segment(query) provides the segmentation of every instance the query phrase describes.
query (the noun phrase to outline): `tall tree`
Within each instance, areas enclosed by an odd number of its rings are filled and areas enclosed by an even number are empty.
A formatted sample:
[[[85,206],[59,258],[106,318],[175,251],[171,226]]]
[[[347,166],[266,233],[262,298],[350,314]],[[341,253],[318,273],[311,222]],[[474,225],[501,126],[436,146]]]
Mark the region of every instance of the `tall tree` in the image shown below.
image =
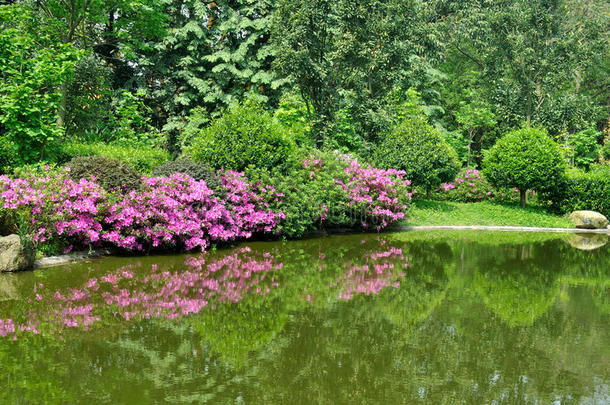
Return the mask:
[[[418,68],[425,65],[435,47],[435,41],[423,16],[421,3],[411,0],[368,0],[356,2],[347,0],[279,0],[272,37],[276,52],[276,67],[283,77],[293,81],[315,115],[317,123],[315,131],[320,134],[316,140],[320,144],[328,126],[332,127],[335,116],[340,109],[348,107],[358,126],[358,130],[368,138],[374,138],[379,128],[376,115],[392,88],[409,88],[416,79]]]
[[[138,63],[143,73],[141,77],[149,92],[150,99],[159,115],[159,123],[169,130],[182,129],[186,117],[194,107],[202,107],[208,116],[218,116],[232,101],[240,99],[246,94],[250,94],[264,101],[275,103],[280,94],[276,90],[281,84],[270,70],[273,53],[268,43],[270,32],[270,20],[274,2],[270,0],[181,0],[166,3],[165,12],[168,17],[168,30],[166,35],[152,47],[142,53]]]
[[[440,25],[444,27],[448,49],[446,56],[449,64],[463,64],[467,71],[477,71],[480,82],[475,85],[485,93],[485,97],[494,107],[494,111],[499,119],[511,126],[535,124],[575,131],[588,124],[573,117],[553,117],[549,112],[563,109],[562,105],[568,103],[573,114],[584,116],[589,114],[589,121],[605,117],[590,102],[587,94],[582,93],[582,89],[590,87],[589,80],[597,82],[594,86],[607,86],[603,79],[594,77],[592,73],[603,67],[603,63],[597,55],[609,53],[607,12],[599,14],[605,8],[599,0],[577,2],[570,0],[520,0],[514,1],[470,0],[457,2],[440,0],[436,4],[438,12],[445,13],[446,17]],[[552,120],[570,123],[567,127],[557,123]],[[449,80],[456,80],[460,77],[452,76]],[[460,75],[465,73],[462,68]]]

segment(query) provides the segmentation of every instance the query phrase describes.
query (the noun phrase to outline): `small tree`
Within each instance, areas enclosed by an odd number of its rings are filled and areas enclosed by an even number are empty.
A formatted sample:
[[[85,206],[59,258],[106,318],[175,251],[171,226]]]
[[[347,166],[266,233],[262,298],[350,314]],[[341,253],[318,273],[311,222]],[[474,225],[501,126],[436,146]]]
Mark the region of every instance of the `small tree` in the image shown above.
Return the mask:
[[[423,187],[429,196],[431,189],[438,187],[441,183],[453,181],[460,168],[460,164],[457,154],[434,127],[429,125],[421,118],[414,118],[404,120],[385,136],[375,153],[375,160],[380,167],[399,169],[406,171],[405,178],[411,180],[414,185]]]
[[[488,153],[483,162],[483,171],[488,180],[496,187],[516,187],[520,193],[521,206],[525,207],[527,200],[527,190],[548,191],[560,185],[564,179],[567,166],[559,145],[552,140],[544,129],[536,128],[524,128],[511,132],[500,139]]]
[[[577,167],[587,170],[595,161],[599,159],[600,147],[597,143],[597,139],[601,136],[601,133],[597,131],[592,127],[589,128],[574,134],[569,137],[568,143],[572,151],[572,164]]]
[[[455,115],[456,120],[466,132],[469,135],[466,143],[467,151],[467,166],[471,166],[472,154],[472,148],[478,135],[479,144],[483,137],[484,130],[487,128],[493,127],[497,122],[493,113],[489,107],[481,103],[477,104],[473,103],[468,104],[463,103]]]

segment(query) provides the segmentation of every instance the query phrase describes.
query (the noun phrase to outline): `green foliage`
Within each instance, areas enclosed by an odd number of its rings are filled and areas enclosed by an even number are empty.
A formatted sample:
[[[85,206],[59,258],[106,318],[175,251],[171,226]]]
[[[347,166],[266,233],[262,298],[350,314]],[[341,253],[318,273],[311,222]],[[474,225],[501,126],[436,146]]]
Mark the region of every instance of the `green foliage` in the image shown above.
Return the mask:
[[[541,192],[551,190],[561,185],[565,178],[566,164],[559,146],[550,138],[545,130],[537,128],[524,128],[513,131],[501,138],[485,157],[483,164],[484,176],[496,187],[514,187],[519,189],[522,195],[522,205],[525,205],[525,194],[527,190],[535,190]]]
[[[74,64],[80,54],[72,45],[54,42],[43,33],[36,35],[30,30],[34,17],[28,10],[17,4],[12,6],[0,6],[0,136],[6,136],[12,142],[19,160],[26,163],[42,159],[49,155],[62,133],[62,129],[56,123],[61,100],[60,87],[71,75]]]
[[[167,17],[166,32],[147,49],[143,49],[139,54],[143,69],[139,84],[147,89],[147,94],[155,111],[159,111],[159,123],[164,125],[164,130],[174,132],[180,131],[185,123],[185,117],[189,116],[194,108],[201,107],[212,117],[217,117],[231,104],[248,95],[266,103],[276,104],[282,82],[270,68],[274,53],[269,44],[270,24],[275,2],[268,0],[217,0],[212,2],[205,0],[186,0],[178,2],[165,2],[157,8]]]
[[[598,165],[591,168],[590,172],[584,172],[580,170],[573,170],[569,172],[566,180],[561,186],[547,192],[544,196],[550,203],[552,208],[561,212],[568,213],[577,210],[591,210],[599,212],[610,218],[610,166],[606,165]]]
[[[132,169],[126,164],[117,160],[102,156],[86,156],[82,157],[77,157],[68,162],[66,166],[70,168],[70,176],[73,180],[77,181],[81,179],[93,179],[104,187],[107,191],[112,191],[116,190],[124,192],[139,189],[142,183],[141,177]]]
[[[364,141],[362,137],[356,132],[353,115],[350,108],[345,108],[338,110],[335,116],[335,123],[331,132],[323,142],[325,147],[329,149],[338,150],[344,153],[361,151],[363,147]]]
[[[496,123],[495,116],[488,105],[480,103],[462,103],[455,114],[455,120],[461,127],[466,136],[466,164],[469,165],[473,162],[473,145],[477,152],[481,153],[481,141],[486,129],[493,127]],[[480,156],[477,156],[477,161],[480,161]]]
[[[606,138],[606,139],[601,149],[601,153],[603,158],[606,162],[610,162],[610,138]]]
[[[141,174],[149,175],[158,167],[170,160],[170,155],[165,149],[157,148],[143,145],[129,146],[101,143],[66,143],[62,149],[62,156],[64,161],[68,160],[75,157],[94,156],[101,156],[117,160],[123,162],[136,171]]]
[[[458,172],[460,167],[457,154],[436,130],[421,119],[407,119],[396,125],[392,131],[386,135],[375,151],[374,159],[381,167],[398,169],[406,171],[405,177],[412,181],[414,185],[422,187],[429,192],[444,182],[449,182],[453,180]]]
[[[204,163],[196,163],[188,159],[182,158],[168,162],[156,168],[153,173],[153,176],[158,177],[168,177],[175,173],[181,173],[186,174],[196,180],[201,180],[205,181],[208,187],[214,190],[221,190],[221,183],[215,171],[211,167]]]
[[[597,140],[601,135],[601,134],[593,128],[589,128],[569,136],[568,142],[572,150],[572,154],[573,164],[577,167],[588,170],[591,164],[595,162],[599,158],[600,150]]]
[[[443,1],[437,3],[441,19],[439,29],[446,37],[447,53],[444,68],[449,74],[449,85],[455,89],[450,95],[458,99],[456,105],[463,96],[469,97],[471,89],[490,104],[497,119],[502,122],[503,130],[526,123],[540,125],[550,129],[554,135],[564,131],[575,132],[604,117],[607,107],[598,108],[595,101],[599,94],[600,78],[608,75],[609,64],[598,59],[609,51],[607,23],[608,4],[600,1],[575,1],[520,0],[509,2],[483,2],[476,0],[466,0],[449,5]]]
[[[160,133],[150,123],[150,118],[151,110],[143,103],[144,91],[139,91],[135,94],[126,90],[122,90],[113,100],[113,105],[114,115],[110,127],[112,132],[110,140],[116,143],[130,145],[134,143],[158,146],[163,144],[163,140]]]
[[[15,178],[25,178],[42,177],[51,176],[59,173],[61,169],[53,163],[49,164],[45,162],[37,162],[30,164],[22,165],[14,167],[11,174]]]
[[[0,136],[0,174],[7,173],[10,169],[16,162],[16,154],[14,145],[8,138],[4,136]]]
[[[287,164],[292,158],[295,148],[294,141],[282,129],[281,125],[253,99],[249,98],[244,101],[233,105],[220,117],[211,122],[209,126],[203,129],[192,142],[192,145],[187,148],[186,153],[193,161],[206,163],[217,169],[231,169],[240,171],[251,165],[260,168],[270,169]]]
[[[95,55],[88,55],[78,60],[74,67],[74,75],[67,90],[65,125],[67,135],[74,136],[93,135],[97,138],[111,139],[106,134],[112,131],[110,127],[115,121],[111,110],[112,94],[111,84],[112,70],[105,62]]]

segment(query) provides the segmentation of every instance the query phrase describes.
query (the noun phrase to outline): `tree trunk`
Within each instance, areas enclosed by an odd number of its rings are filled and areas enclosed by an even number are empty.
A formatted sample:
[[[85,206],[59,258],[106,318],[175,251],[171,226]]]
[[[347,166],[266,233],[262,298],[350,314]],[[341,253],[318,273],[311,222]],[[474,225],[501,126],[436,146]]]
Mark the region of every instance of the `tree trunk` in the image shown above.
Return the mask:
[[[61,97],[60,104],[58,109],[57,118],[56,122],[58,127],[64,128],[65,124],[65,120],[67,103],[67,96],[68,84],[66,79],[62,84],[60,89]]]
[[[527,189],[523,189],[525,190],[520,190],[520,201],[521,207],[526,207],[527,201]]]

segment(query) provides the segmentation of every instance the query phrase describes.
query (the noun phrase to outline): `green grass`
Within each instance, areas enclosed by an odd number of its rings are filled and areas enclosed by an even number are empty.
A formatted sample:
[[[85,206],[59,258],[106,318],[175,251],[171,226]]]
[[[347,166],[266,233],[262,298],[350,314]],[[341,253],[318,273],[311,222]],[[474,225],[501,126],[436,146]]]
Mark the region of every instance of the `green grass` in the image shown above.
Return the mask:
[[[444,201],[414,200],[412,209],[408,215],[407,224],[412,226],[459,225],[506,226],[517,226],[559,228],[569,228],[574,227],[566,217],[551,214],[539,207],[530,207],[522,208],[517,204],[484,202],[472,203],[461,203]]]

